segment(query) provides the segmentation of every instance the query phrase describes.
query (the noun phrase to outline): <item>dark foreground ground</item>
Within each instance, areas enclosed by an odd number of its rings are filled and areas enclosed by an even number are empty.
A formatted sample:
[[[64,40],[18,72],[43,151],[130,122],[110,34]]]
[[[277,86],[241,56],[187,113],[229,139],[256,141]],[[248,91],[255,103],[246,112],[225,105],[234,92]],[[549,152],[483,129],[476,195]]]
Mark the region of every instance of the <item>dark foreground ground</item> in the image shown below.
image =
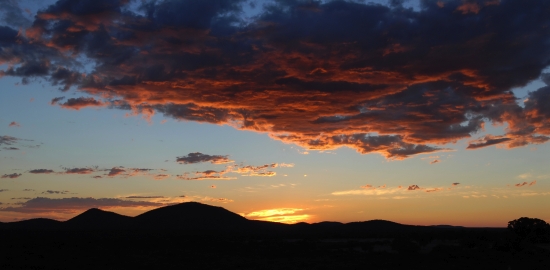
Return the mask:
[[[505,269],[550,269],[550,249],[549,245],[519,242],[505,230],[489,229],[470,229],[436,234],[427,233],[412,235],[382,235],[382,239],[374,235],[363,235],[359,238],[312,235],[302,238],[298,235],[256,236],[229,233],[213,235],[206,233],[197,234],[168,231],[65,231],[9,230],[0,231],[0,269],[208,269]]]

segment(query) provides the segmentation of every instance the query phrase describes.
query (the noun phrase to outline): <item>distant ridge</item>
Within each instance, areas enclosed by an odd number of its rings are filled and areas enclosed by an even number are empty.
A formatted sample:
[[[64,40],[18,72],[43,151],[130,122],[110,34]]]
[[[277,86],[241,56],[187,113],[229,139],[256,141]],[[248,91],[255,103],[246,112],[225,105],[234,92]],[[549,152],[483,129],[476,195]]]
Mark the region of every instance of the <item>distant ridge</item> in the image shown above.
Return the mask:
[[[189,202],[162,207],[141,214],[133,218],[136,225],[142,228],[185,229],[216,230],[236,229],[247,225],[249,220],[239,215],[229,211],[221,207],[212,206],[195,202]]]
[[[93,208],[86,211],[64,222],[43,218],[7,223],[0,223],[0,230],[122,230],[150,230],[173,231],[190,234],[203,233],[226,233],[230,232],[253,235],[292,236],[359,237],[376,235],[377,237],[390,236],[396,234],[406,234],[419,231],[458,229],[463,228],[446,225],[422,226],[405,225],[385,220],[374,220],[348,223],[332,222],[328,221],[310,224],[303,222],[292,225],[266,221],[250,220],[223,208],[195,202],[187,202],[154,209],[134,217],[125,216],[116,213]]]
[[[120,228],[124,228],[128,227],[131,223],[132,217],[122,215],[112,212],[101,210],[96,208],[92,208],[62,223],[67,228],[97,229]]]

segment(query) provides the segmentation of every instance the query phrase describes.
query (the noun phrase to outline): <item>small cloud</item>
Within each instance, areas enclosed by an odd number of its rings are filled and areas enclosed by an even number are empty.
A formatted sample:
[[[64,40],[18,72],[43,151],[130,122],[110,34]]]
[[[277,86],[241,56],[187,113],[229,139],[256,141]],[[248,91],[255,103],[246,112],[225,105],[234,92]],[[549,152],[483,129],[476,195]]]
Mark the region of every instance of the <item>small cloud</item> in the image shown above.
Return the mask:
[[[2,149],[7,150],[21,150],[19,148],[13,147],[5,147]]]
[[[163,180],[171,176],[172,175],[166,174],[156,174],[158,175],[154,175],[153,179],[156,180]]]
[[[14,121],[12,121],[9,125],[9,127],[20,127],[22,126],[18,123]]]
[[[5,136],[0,136],[0,145],[11,145],[16,143],[21,139],[14,137],[3,135]]]
[[[16,173],[11,173],[13,174],[5,174],[0,177],[1,178],[7,178],[14,179],[19,177],[23,174],[18,173],[20,174]]]
[[[67,194],[70,192],[68,191],[60,191],[48,190],[41,193],[42,194]]]
[[[91,178],[99,179],[104,177],[97,175],[99,176],[94,176]]]
[[[64,174],[90,174],[94,172],[95,170],[91,168],[73,168],[71,169],[65,168],[66,172],[65,170]]]
[[[231,163],[235,161],[229,159],[227,155],[211,155],[203,154],[199,152],[194,152],[196,153],[190,153],[186,156],[179,157],[178,156],[176,161],[179,163],[186,164],[192,164],[196,163],[209,162],[213,164],[222,164]]]
[[[498,144],[501,144],[512,140],[513,139],[503,136],[498,136],[488,135],[476,140],[470,141],[468,146],[467,149],[476,149],[485,147]]]
[[[214,188],[212,189],[218,188],[214,185],[211,185],[210,188]]]
[[[53,170],[45,169],[32,169],[34,170],[30,170],[29,173],[36,174],[47,174],[54,173],[54,171]]]
[[[410,191],[412,190],[416,190],[421,189],[418,185],[411,185],[406,189]]]
[[[453,185],[451,186],[456,186],[460,184],[461,183],[456,182],[451,184]]]
[[[535,185],[537,181],[536,180],[532,182],[529,182],[531,183],[526,182],[515,184],[515,187],[531,186]]]
[[[4,192],[9,191],[8,189],[0,189],[0,192]]]
[[[429,192],[435,192],[443,190],[443,188],[434,188],[432,189],[427,189],[424,191]]]
[[[296,165],[293,163],[279,163],[278,166],[281,167],[293,167]]]
[[[525,174],[518,175],[518,178],[522,179],[526,179],[532,177],[532,174],[530,173],[523,173]]]
[[[59,105],[63,108],[75,110],[79,110],[86,107],[101,107],[105,105],[104,103],[92,97],[80,97],[76,98],[70,98],[64,103]]]
[[[60,101],[64,99],[66,97],[55,97],[57,98],[53,98],[50,103],[51,105],[55,105]]]
[[[440,162],[441,161],[437,159],[432,161],[431,160],[430,164],[435,164]]]
[[[108,175],[109,177],[113,177],[121,174],[126,172],[126,170],[120,168],[114,167],[109,171]]]
[[[25,189],[22,191],[36,191],[33,189]]]

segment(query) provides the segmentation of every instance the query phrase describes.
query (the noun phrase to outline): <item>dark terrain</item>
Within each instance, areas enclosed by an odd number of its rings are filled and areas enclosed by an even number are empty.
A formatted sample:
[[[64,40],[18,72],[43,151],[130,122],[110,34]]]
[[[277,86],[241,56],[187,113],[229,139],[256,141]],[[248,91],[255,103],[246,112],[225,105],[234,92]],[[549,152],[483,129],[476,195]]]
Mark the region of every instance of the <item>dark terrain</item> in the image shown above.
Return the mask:
[[[352,223],[324,222],[312,224],[300,223],[292,225],[248,220],[223,208],[196,203],[185,203],[155,209],[135,217],[129,217],[97,209],[91,209],[65,222],[46,219],[37,219],[0,224],[0,269],[117,269],[140,268],[165,269],[223,269],[227,268],[244,269],[550,269],[550,246],[544,241],[533,242],[523,239],[505,228],[469,228],[449,226],[414,226],[379,220]]]

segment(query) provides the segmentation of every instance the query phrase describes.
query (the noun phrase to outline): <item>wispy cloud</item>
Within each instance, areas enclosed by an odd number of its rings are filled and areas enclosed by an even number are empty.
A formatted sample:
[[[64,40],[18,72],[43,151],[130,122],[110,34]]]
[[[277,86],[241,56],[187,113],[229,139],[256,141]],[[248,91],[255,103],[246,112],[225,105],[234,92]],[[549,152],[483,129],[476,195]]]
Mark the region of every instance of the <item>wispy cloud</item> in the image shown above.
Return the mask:
[[[527,182],[519,183],[515,184],[515,187],[531,186],[535,185],[537,181],[536,180],[529,183]]]
[[[14,179],[19,177],[23,174],[17,173],[13,173],[11,174],[5,174],[0,177],[1,178],[7,178]]]
[[[235,161],[229,159],[227,155],[211,155],[203,154],[199,152],[193,152],[195,153],[190,153],[185,156],[179,157],[178,156],[176,161],[183,164],[192,164],[196,163],[209,162],[213,164],[222,164],[231,163]]]

